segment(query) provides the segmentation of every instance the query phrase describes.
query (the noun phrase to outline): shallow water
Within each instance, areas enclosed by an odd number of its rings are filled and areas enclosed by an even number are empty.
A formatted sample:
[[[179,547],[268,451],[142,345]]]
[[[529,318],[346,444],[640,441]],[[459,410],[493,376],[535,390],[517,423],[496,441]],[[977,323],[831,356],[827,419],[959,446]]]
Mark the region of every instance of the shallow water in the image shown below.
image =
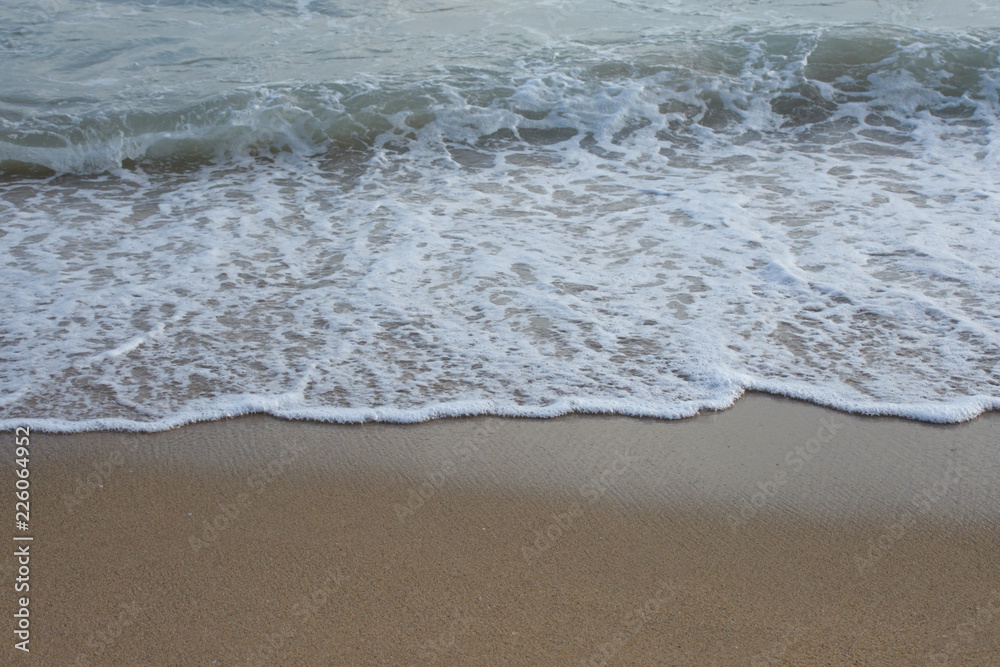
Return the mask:
[[[974,3],[624,2],[476,3],[58,2],[0,9],[0,236],[8,316],[1,323],[0,422],[64,431],[105,427],[149,430],[246,411],[341,421],[419,419],[473,413],[548,416],[572,410],[678,417],[729,405],[747,388],[786,394],[857,412],[956,422],[1000,406],[1000,187],[997,183],[1000,11]]]

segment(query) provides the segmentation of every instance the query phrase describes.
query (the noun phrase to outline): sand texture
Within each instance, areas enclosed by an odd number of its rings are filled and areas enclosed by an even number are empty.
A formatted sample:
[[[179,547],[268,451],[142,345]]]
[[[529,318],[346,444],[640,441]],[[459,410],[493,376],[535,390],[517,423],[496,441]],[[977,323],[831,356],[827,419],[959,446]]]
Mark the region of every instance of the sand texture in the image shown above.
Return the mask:
[[[570,416],[551,420],[455,419],[412,425],[339,425],[281,421],[264,415],[193,425],[158,434],[94,433],[32,436],[31,653],[16,651],[9,633],[3,664],[76,665],[835,665],[1000,665],[1000,415],[991,412],[967,424],[948,426],[847,415],[800,402],[750,394],[728,411],[673,422],[606,416]],[[2,565],[7,608],[14,609],[16,561],[10,549]],[[13,433],[5,433],[4,480],[14,486]]]

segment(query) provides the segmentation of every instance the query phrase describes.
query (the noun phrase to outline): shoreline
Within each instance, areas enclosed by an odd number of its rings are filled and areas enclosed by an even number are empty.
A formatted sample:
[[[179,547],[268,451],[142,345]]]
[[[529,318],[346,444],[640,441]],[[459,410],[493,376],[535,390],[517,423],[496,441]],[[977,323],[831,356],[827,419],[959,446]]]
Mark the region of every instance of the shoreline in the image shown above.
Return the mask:
[[[991,411],[968,423],[938,425],[887,417],[858,417],[790,399],[750,393],[728,410],[676,421],[582,414],[539,420],[481,417],[398,424],[341,425],[253,416],[199,423],[159,433],[93,432],[60,435],[32,432],[32,653],[45,664],[304,664],[983,664],[1000,659],[1000,415]],[[11,580],[15,563],[9,554],[0,566]],[[12,480],[13,456],[2,463]]]
[[[545,420],[572,416],[593,417],[620,417],[646,420],[677,421],[701,417],[730,410],[749,397],[766,397],[797,402],[855,417],[897,419],[928,424],[949,426],[972,422],[987,414],[1000,412],[1000,403],[995,399],[979,396],[943,404],[882,404],[872,408],[861,408],[852,401],[829,404],[774,389],[745,389],[733,397],[710,400],[690,401],[659,408],[644,404],[624,411],[614,402],[578,398],[560,399],[544,406],[521,406],[497,408],[493,401],[464,401],[429,405],[418,409],[381,408],[283,408],[278,406],[279,400],[254,397],[233,399],[209,411],[188,411],[146,423],[120,417],[109,417],[77,421],[48,418],[0,418],[0,432],[26,426],[39,433],[59,434],[118,432],[153,434],[193,425],[257,416],[270,417],[285,421],[339,425],[387,424],[410,425],[442,420],[483,418]]]

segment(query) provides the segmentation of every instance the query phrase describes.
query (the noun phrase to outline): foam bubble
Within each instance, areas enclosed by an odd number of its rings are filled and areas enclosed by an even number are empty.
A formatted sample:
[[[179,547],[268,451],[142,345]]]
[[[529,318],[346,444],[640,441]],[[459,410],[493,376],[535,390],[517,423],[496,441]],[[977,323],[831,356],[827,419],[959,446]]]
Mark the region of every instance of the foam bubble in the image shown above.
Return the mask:
[[[161,429],[190,421],[251,412],[334,421],[407,421],[466,414],[545,416],[584,411],[676,418],[728,406],[748,389],[779,393],[861,413],[957,422],[1000,406],[999,190],[993,175],[997,154],[996,42],[978,36],[819,28],[791,32],[741,30],[696,47],[675,38],[651,38],[628,53],[621,44],[593,46],[554,62],[520,52],[489,68],[441,68],[420,78],[363,76],[339,82],[258,86],[209,100],[184,130],[138,130],[119,145],[106,137],[85,145],[109,158],[99,170],[57,152],[9,155],[68,172],[38,180],[15,178],[0,184],[4,284],[17,298],[0,326],[6,359],[0,381],[0,427],[27,423],[42,430]],[[863,38],[870,48],[859,55],[843,45]],[[148,123],[173,123],[181,116],[166,114]],[[134,162],[122,169],[117,150]]]

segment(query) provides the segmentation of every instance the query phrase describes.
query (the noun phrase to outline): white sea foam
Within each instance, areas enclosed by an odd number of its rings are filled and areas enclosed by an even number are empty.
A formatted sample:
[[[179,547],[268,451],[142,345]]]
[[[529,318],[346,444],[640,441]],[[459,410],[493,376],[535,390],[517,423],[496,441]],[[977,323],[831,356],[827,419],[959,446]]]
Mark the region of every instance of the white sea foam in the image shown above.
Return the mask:
[[[356,75],[338,81],[250,84],[193,103],[186,98],[149,116],[79,109],[76,116],[7,114],[0,136],[0,161],[18,162],[0,188],[2,283],[8,290],[0,381],[0,427],[24,424],[47,430],[166,429],[185,422],[253,412],[334,421],[412,421],[471,414],[553,416],[577,410],[675,418],[729,406],[746,390],[768,391],[856,412],[954,423],[1000,406],[1000,207],[996,35],[816,26],[785,31],[744,29],[695,40],[652,32],[635,42],[570,43],[556,59],[546,45],[499,54],[489,66],[429,66],[418,74]],[[296,20],[324,12],[324,3],[300,4]],[[60,174],[25,179],[24,163]]]

